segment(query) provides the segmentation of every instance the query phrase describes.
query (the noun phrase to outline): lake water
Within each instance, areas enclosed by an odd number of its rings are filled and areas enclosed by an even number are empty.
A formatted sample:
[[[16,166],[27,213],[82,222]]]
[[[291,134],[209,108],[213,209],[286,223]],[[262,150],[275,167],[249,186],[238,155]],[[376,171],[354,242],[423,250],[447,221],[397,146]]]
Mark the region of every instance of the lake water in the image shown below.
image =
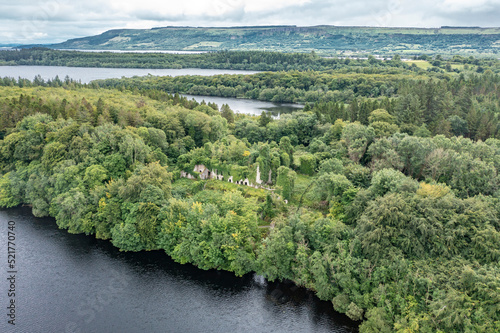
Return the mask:
[[[39,75],[45,80],[52,79],[58,76],[62,80],[66,75],[73,79],[84,83],[88,83],[93,80],[102,79],[140,76],[144,76],[149,74],[159,76],[168,76],[193,75],[210,76],[220,74],[253,74],[258,72],[256,71],[233,70],[215,69],[198,69],[194,68],[174,69],[151,69],[129,68],[102,68],[53,66],[0,66],[0,77],[13,77],[17,79],[19,77],[33,80],[35,76]]]
[[[261,115],[263,111],[271,113],[273,116],[278,117],[283,113],[288,113],[302,109],[304,107],[300,104],[282,103],[276,103],[247,99],[242,99],[221,97],[192,95],[182,94],[189,99],[193,98],[199,102],[204,101],[208,103],[209,101],[215,103],[220,107],[224,104],[228,104],[232,110],[237,113],[241,113],[257,115]]]
[[[101,241],[89,236],[71,234],[57,228],[53,218],[34,218],[28,207],[0,211],[1,268],[0,297],[2,311],[0,332],[80,332],[87,333],[98,332],[121,333],[146,332],[236,332],[357,332],[356,326],[345,317],[334,312],[331,303],[318,300],[312,293],[288,283],[270,283],[251,273],[239,279],[230,273],[212,270],[204,271],[190,265],[181,265],[174,262],[161,251],[133,253],[120,252],[107,241]],[[8,221],[14,221],[16,261],[16,329],[7,323],[6,313],[7,301],[7,233]]]
[[[146,69],[124,68],[95,68],[75,67],[53,66],[0,66],[0,77],[13,77],[17,79],[19,77],[33,80],[38,74],[45,80],[54,79],[57,75],[62,80],[67,76],[83,83],[88,83],[93,80],[102,79],[151,75],[164,76],[196,75],[209,76],[221,74],[253,74],[258,72],[253,71],[214,69],[196,69],[192,68],[180,69]],[[199,101],[214,102],[220,106],[227,103],[234,112],[259,115],[264,111],[269,112],[274,116],[278,116],[282,113],[290,113],[303,107],[298,104],[285,104],[251,100],[205,96],[190,96]]]

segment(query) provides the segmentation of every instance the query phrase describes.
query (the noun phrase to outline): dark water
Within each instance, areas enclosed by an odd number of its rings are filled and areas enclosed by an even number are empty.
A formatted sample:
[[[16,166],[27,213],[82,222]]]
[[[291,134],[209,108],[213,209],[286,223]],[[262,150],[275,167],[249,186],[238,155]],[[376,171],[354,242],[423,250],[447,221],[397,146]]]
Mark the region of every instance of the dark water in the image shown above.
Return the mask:
[[[7,77],[22,78],[33,80],[38,74],[45,80],[51,80],[58,76],[62,81],[67,76],[83,83],[88,83],[94,80],[100,79],[115,78],[152,75],[161,76],[197,75],[208,76],[223,74],[253,74],[257,71],[213,69],[198,69],[194,68],[176,69],[145,69],[123,68],[89,68],[75,67],[53,66],[0,66],[0,77]],[[216,103],[219,107],[223,104],[227,104],[236,112],[248,114],[259,115],[264,111],[268,112],[277,118],[282,113],[289,113],[300,109],[303,105],[297,104],[274,103],[254,100],[230,98],[206,96],[202,96],[186,95],[198,101],[204,100],[208,102]]]
[[[0,332],[145,332],[356,332],[356,326],[345,317],[334,312],[330,303],[320,301],[310,292],[287,283],[269,283],[260,277],[253,274],[238,278],[227,272],[201,270],[191,265],[181,265],[173,262],[161,251],[134,253],[120,252],[107,241],[100,241],[88,236],[70,234],[57,228],[54,219],[33,217],[29,208],[17,208],[0,211],[1,269],[0,297],[2,313],[0,327]],[[6,319],[7,293],[7,224],[9,220],[15,221],[16,249],[16,328],[8,324]]]

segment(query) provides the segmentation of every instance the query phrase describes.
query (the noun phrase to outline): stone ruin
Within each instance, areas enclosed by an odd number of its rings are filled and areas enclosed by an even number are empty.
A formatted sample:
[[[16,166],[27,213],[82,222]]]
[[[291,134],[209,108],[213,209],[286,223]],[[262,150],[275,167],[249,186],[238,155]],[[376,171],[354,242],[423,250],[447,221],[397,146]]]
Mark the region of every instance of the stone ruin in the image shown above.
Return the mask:
[[[200,173],[199,178],[203,180],[211,179],[224,180],[224,176],[222,174],[218,174],[215,169],[209,170],[204,164],[200,164],[194,166],[193,172]],[[262,186],[261,174],[260,171],[259,166],[257,166],[257,173],[254,185],[248,178],[242,179],[235,181],[232,176],[228,177],[227,181],[236,184],[254,187],[255,188],[262,188],[273,191],[273,189]],[[184,171],[181,171],[180,176],[181,178],[196,179],[193,175]],[[268,176],[268,182],[266,183],[271,183],[271,169]]]

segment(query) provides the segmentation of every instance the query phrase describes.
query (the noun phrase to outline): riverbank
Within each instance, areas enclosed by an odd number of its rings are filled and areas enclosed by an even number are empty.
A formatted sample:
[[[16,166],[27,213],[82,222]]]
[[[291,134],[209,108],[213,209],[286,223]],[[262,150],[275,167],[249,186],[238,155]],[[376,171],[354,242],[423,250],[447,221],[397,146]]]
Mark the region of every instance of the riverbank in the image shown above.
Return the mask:
[[[336,332],[349,333],[356,332],[355,326],[350,326],[344,317],[334,312],[329,302],[320,301],[313,294],[286,282],[270,283],[250,273],[238,279],[234,274],[215,270],[201,270],[189,264],[177,264],[162,251],[121,252],[109,242],[80,234],[75,235],[58,228],[53,218],[34,218],[29,207],[0,210],[0,224],[5,225],[8,220],[16,221],[18,249],[22,255],[18,260],[20,274],[18,324],[29,331],[64,332],[113,332],[134,333],[139,331],[156,332],[164,331],[166,326],[171,332],[262,332],[272,330],[279,333],[294,332]],[[4,332],[11,332],[2,319],[0,329]],[[2,231],[0,239],[3,245],[6,234]],[[1,281],[0,286],[4,291],[5,282]]]

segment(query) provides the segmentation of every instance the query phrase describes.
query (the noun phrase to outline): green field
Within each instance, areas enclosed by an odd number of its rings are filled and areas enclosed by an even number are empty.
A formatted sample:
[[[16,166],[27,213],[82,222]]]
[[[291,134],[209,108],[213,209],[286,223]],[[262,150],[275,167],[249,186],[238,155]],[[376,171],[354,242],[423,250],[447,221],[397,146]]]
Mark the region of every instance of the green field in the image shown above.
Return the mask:
[[[410,65],[414,64],[418,67],[424,69],[426,69],[432,67],[432,66],[428,61],[422,60],[410,60],[406,62]]]

